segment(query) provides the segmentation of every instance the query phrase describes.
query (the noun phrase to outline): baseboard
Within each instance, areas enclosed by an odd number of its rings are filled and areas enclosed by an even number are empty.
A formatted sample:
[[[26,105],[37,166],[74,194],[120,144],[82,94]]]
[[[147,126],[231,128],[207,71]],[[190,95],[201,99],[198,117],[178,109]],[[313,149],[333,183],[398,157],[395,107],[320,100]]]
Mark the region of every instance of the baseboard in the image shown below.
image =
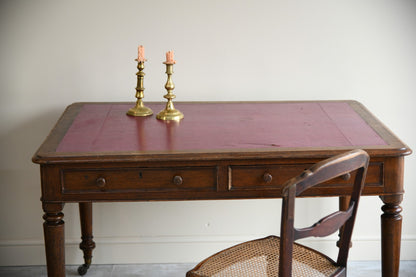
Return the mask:
[[[218,251],[243,241],[251,240],[258,237],[244,236],[211,236],[207,237],[193,236],[159,236],[155,237],[146,237],[134,238],[130,237],[122,238],[94,238],[97,245],[93,253],[93,263],[98,264],[117,264],[140,263],[192,263],[200,260]],[[0,266],[39,265],[45,264],[45,258],[43,241],[33,240],[21,240],[17,241],[0,241]],[[350,252],[350,260],[380,260],[380,240],[376,238],[355,238],[353,242],[353,246]],[[82,253],[78,246],[80,242],[75,239],[66,240],[66,264],[82,264]],[[416,260],[416,237],[402,237],[401,260]],[[331,256],[335,255],[337,250],[334,246],[334,240],[329,240],[322,239],[318,240],[306,240],[301,242],[322,251]]]

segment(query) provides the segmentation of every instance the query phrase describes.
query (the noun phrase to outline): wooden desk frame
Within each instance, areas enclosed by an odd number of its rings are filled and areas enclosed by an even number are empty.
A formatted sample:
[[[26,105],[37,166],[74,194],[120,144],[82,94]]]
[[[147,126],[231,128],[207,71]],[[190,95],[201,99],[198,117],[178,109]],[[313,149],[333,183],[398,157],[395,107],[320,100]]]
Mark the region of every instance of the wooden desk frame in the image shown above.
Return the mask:
[[[95,244],[92,239],[92,202],[104,201],[203,200],[266,198],[281,198],[281,181],[294,176],[301,170],[309,165],[328,157],[355,148],[361,148],[367,151],[371,157],[367,180],[363,195],[378,195],[383,202],[381,220],[382,260],[382,276],[398,276],[399,270],[402,217],[400,204],[403,198],[403,186],[404,156],[409,155],[412,151],[359,103],[354,101],[342,101],[349,104],[387,144],[383,145],[356,147],[276,148],[272,149],[260,148],[256,149],[185,151],[154,151],[150,153],[127,152],[61,153],[55,151],[77,115],[85,103],[77,103],[69,106],[33,158],[33,162],[40,164],[41,175],[45,246],[48,272],[48,276],[60,277],[65,276],[64,233],[63,209],[65,202],[79,202],[82,236],[80,247],[83,251],[86,265],[91,263],[91,254]],[[303,196],[340,196],[340,208],[345,204],[345,196],[349,191],[352,178],[344,178],[337,182],[316,187]],[[143,186],[134,185],[137,180],[143,180]],[[155,173],[161,177],[152,179]],[[270,173],[274,178],[268,178]]]

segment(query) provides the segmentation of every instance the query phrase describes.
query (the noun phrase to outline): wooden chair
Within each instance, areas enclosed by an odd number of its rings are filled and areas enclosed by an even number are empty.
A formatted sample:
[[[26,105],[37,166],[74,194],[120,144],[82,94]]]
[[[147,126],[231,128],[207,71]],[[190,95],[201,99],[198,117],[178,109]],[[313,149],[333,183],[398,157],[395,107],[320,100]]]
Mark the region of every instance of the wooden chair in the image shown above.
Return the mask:
[[[204,260],[187,273],[187,277],[216,276],[220,277],[231,276],[235,277],[276,276],[282,277],[297,276],[346,276],[346,266],[352,232],[360,196],[363,188],[369,160],[368,154],[362,150],[355,150],[330,158],[316,164],[298,176],[287,181],[283,186],[282,197],[281,237],[271,236],[265,238],[242,243],[222,251]],[[323,218],[310,227],[300,229],[294,228],[294,218],[295,198],[309,188],[356,170],[355,177],[348,209],[344,211],[337,211]],[[327,236],[341,229],[338,258],[336,262],[317,251],[293,242],[299,239],[313,236],[322,237]]]

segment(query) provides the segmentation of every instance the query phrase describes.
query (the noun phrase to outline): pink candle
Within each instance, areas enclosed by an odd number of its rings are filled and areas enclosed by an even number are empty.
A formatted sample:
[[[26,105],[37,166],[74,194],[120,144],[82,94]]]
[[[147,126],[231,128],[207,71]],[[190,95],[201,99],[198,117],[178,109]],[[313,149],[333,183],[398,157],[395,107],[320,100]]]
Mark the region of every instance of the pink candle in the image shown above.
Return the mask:
[[[136,59],[140,62],[144,62],[145,61],[144,50],[144,46],[140,45],[138,48],[138,59]]]
[[[164,63],[169,64],[174,64],[177,62],[174,59],[174,52],[172,51],[168,51],[166,54],[166,62]]]

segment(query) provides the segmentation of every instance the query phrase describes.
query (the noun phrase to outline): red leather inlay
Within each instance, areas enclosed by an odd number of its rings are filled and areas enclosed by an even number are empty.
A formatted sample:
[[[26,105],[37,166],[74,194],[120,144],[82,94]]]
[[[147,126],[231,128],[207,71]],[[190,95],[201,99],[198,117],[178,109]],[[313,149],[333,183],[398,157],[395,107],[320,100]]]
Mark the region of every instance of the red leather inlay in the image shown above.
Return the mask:
[[[282,147],[321,147],[386,145],[382,138],[345,102],[298,102],[296,103],[180,103],[175,106],[184,113],[185,117],[181,122],[168,122],[157,120],[154,115],[149,117],[133,117],[126,115],[126,112],[133,104],[85,104],[57,148],[56,152],[106,152],[129,151],[164,151],[233,149]],[[147,106],[157,113],[164,108],[164,104],[151,104]]]

